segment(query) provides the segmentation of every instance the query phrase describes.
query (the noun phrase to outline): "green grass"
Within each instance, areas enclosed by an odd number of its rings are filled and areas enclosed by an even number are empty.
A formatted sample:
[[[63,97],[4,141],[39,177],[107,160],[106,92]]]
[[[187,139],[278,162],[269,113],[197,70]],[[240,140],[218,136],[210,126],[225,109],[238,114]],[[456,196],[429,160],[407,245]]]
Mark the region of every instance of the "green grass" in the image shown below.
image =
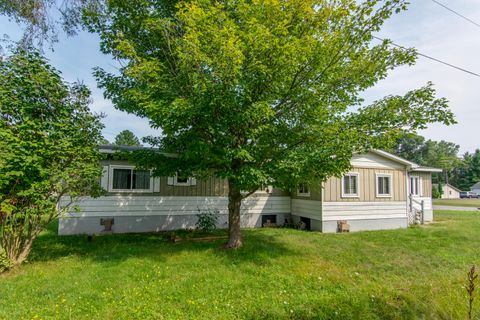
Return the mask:
[[[466,319],[467,300],[463,286],[466,280],[466,273],[472,264],[480,265],[480,214],[465,212],[436,212],[436,222],[427,226],[391,231],[364,232],[345,234],[325,234],[285,229],[265,229],[245,230],[245,246],[233,252],[221,249],[222,239],[211,242],[191,241],[170,244],[160,235],[118,235],[97,237],[90,243],[82,236],[57,237],[52,227],[36,241],[29,264],[0,276],[0,319],[297,319]],[[480,316],[480,303],[475,308],[476,316]]]
[[[457,206],[460,207],[480,207],[480,199],[434,199],[433,202],[434,205]]]

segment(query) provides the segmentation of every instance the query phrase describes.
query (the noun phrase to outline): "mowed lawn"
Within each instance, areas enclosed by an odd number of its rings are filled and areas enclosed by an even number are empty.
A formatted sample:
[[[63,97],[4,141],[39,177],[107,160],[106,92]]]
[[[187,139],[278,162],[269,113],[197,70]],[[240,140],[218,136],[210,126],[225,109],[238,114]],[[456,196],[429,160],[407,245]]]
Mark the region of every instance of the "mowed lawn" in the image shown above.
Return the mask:
[[[434,199],[433,202],[434,205],[457,206],[460,207],[475,207],[480,208],[480,199]]]
[[[468,269],[473,264],[480,265],[480,214],[465,212],[435,212],[436,222],[427,226],[399,230],[337,234],[325,234],[287,229],[258,229],[245,231],[245,247],[235,251],[221,250],[222,239],[209,242],[193,241],[170,243],[161,235],[118,235],[97,237],[90,243],[82,236],[57,237],[53,227],[36,241],[30,262],[22,267],[0,276],[0,319],[280,319],[466,319],[467,299],[464,286]],[[477,292],[476,316],[480,315],[480,293]]]

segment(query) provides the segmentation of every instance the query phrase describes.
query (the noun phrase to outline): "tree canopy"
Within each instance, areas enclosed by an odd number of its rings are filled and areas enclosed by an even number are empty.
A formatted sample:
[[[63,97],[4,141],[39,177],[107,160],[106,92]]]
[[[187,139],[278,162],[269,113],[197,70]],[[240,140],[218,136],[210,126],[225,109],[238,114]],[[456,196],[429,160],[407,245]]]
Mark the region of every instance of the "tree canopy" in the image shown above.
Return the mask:
[[[476,149],[473,153],[466,152],[462,157],[460,163],[452,170],[449,182],[462,190],[468,191],[475,183],[480,182],[480,149]]]
[[[128,130],[122,130],[115,138],[114,145],[121,146],[142,146],[142,145],[139,140],[135,135],[134,133]]]
[[[62,196],[99,195],[101,191],[98,182],[101,172],[98,163],[100,156],[98,148],[102,127],[98,116],[91,113],[88,106],[90,101],[88,88],[81,84],[68,84],[62,81],[59,73],[38,52],[31,50],[17,49],[11,55],[0,58],[0,248],[0,271],[22,262],[27,258],[33,241],[46,226],[63,212],[57,205]]]
[[[100,85],[118,109],[149,119],[152,126],[162,130],[162,136],[151,138],[149,142],[165,152],[177,153],[178,157],[168,158],[151,150],[137,153],[136,160],[141,166],[153,168],[156,175],[180,171],[198,176],[215,175],[229,180],[229,247],[240,247],[240,201],[265,183],[293,190],[299,183],[307,183],[318,189],[322,180],[349,169],[352,153],[388,146],[400,132],[425,128],[427,123],[438,121],[448,124],[455,122],[445,99],[437,99],[431,83],[400,96],[388,96],[368,106],[362,106],[361,93],[388,75],[388,71],[400,65],[413,64],[416,57],[415,50],[390,47],[390,40],[374,44],[372,36],[391,15],[407,8],[404,0],[384,1],[369,0],[359,3],[353,0],[194,0],[175,3],[146,0],[132,2],[109,0],[103,10],[85,16],[85,23],[89,30],[100,34],[102,51],[122,61],[119,74],[110,74],[100,69],[95,72]]]
[[[25,29],[21,43],[27,46],[32,45],[36,40],[40,45],[45,41],[56,41],[59,27],[69,35],[73,35],[81,25],[81,18],[83,10],[93,12],[102,6],[104,0],[64,0],[60,1],[56,0],[0,0],[0,14],[5,15],[13,19],[18,23],[23,25]]]

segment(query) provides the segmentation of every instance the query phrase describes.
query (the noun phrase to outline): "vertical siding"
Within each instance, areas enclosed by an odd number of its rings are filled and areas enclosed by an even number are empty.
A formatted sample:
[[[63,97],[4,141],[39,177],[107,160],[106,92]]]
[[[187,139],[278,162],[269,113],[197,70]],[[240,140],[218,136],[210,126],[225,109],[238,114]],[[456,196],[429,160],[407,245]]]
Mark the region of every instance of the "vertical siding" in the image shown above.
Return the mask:
[[[196,179],[196,185],[192,186],[178,186],[168,185],[168,177],[162,176],[160,179],[160,185],[159,192],[147,193],[131,193],[132,195],[139,196],[177,196],[186,197],[186,196],[195,197],[228,196],[228,184],[227,180],[213,177],[204,180]],[[127,161],[121,160],[105,160],[101,161],[101,166],[116,165],[125,165],[132,166],[132,164]],[[273,192],[268,196],[288,196],[289,193],[277,188],[273,188]],[[112,192],[108,195],[120,195],[124,196],[130,194],[127,192]],[[259,194],[267,195],[265,193],[259,192]]]
[[[291,194],[291,199],[308,200],[321,201],[322,199],[322,192],[321,185],[320,183],[317,185],[308,187],[310,188],[310,196],[300,196],[297,194],[297,190],[294,190]]]
[[[369,168],[352,168],[351,172],[355,172],[359,173],[359,179],[358,183],[359,187],[359,197],[353,198],[342,197],[341,182],[341,178],[335,177],[331,177],[325,182],[324,189],[324,201],[329,202],[354,202],[358,201],[367,202],[403,201],[406,200],[406,174],[404,170],[383,169]],[[392,175],[392,197],[376,197],[376,173],[384,173]]]
[[[422,180],[422,196],[425,197],[431,197],[432,195],[431,175],[431,173],[427,172],[417,172],[413,174],[419,176],[420,176]]]

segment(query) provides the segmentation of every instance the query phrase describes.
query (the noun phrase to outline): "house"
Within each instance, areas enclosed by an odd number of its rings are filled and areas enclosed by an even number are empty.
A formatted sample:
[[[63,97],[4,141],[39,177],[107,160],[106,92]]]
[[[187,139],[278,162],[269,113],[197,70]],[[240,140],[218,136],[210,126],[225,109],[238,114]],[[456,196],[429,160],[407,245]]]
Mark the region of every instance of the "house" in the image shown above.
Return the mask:
[[[287,220],[298,222],[302,221],[307,229],[329,232],[337,232],[339,223],[347,223],[351,231],[405,228],[417,213],[421,214],[421,219],[428,222],[433,220],[431,194],[431,172],[439,172],[438,169],[421,167],[409,161],[380,150],[373,150],[365,154],[353,156],[351,163],[352,169],[341,177],[332,177],[323,183],[316,185],[301,185],[296,192],[289,192],[269,186],[256,192],[242,202],[241,213],[241,225],[245,228],[262,227],[267,221],[281,225]],[[59,219],[59,235],[82,234],[95,234],[105,232],[123,233],[136,232],[155,232],[196,227],[197,213],[210,209],[219,211],[218,228],[226,228],[228,219],[228,185],[225,180],[214,177],[204,180],[198,180],[192,177],[175,176],[171,177],[152,177],[148,170],[138,170],[129,162],[116,159],[114,146],[103,146],[100,151],[107,155],[107,159],[102,161],[103,172],[101,186],[108,191],[107,195],[95,199],[88,197],[78,199],[74,210]]]
[[[447,183],[442,185],[442,192],[441,199],[459,199],[461,190]]]
[[[477,194],[478,195],[480,195],[480,182],[475,183],[471,188],[471,191]]]

